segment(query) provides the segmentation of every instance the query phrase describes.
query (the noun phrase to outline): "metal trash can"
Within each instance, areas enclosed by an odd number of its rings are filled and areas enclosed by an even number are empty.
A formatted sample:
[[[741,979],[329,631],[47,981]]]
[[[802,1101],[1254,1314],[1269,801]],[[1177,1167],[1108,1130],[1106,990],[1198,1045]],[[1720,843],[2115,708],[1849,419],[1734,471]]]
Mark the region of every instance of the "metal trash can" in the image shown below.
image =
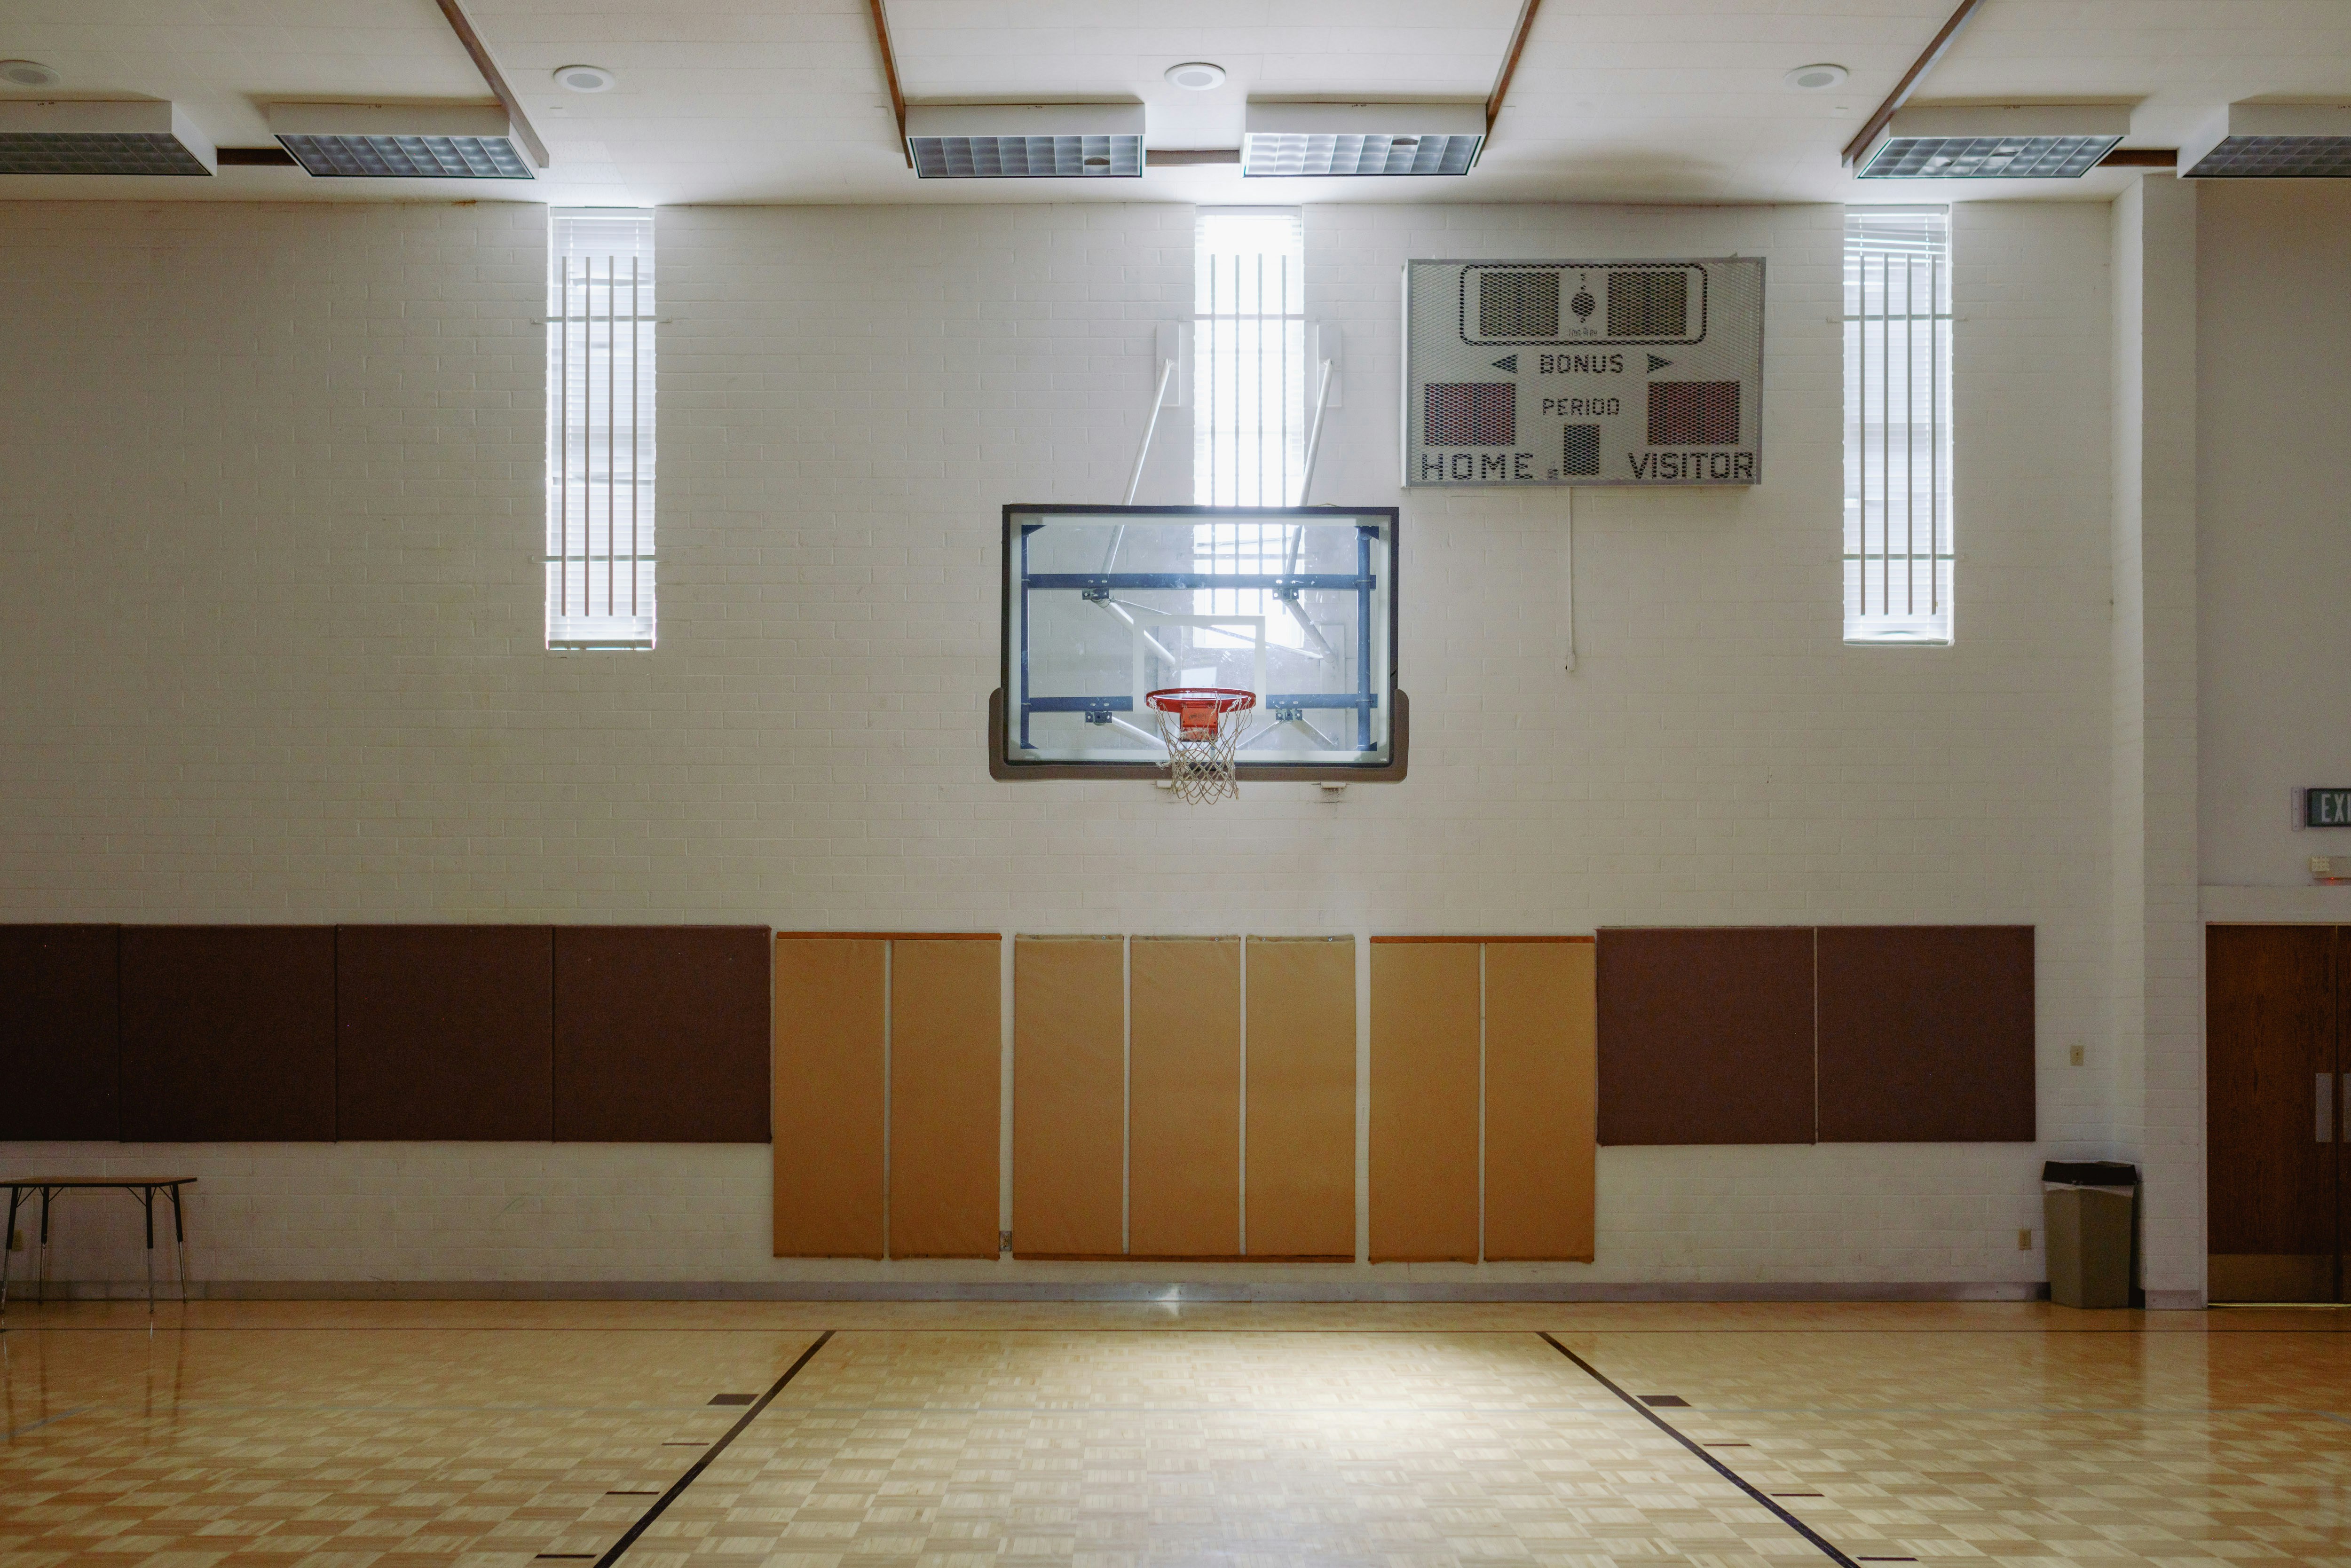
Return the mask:
[[[2122,1308],[2131,1305],[2134,1268],[2135,1212],[2139,1176],[2134,1165],[2117,1162],[2051,1162],[2043,1166],[2045,1248],[2051,1298],[2053,1303],[2074,1308]]]

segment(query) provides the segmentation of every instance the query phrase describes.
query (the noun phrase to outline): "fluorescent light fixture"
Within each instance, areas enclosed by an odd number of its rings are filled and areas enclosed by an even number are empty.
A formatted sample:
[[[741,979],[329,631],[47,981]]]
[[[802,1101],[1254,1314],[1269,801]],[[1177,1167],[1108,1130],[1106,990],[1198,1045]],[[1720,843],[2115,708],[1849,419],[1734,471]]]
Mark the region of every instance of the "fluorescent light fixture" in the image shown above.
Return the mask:
[[[1049,104],[1020,106],[936,105],[907,107],[906,142],[917,176],[925,179],[1140,177],[1144,165],[1144,110],[1141,104]]]
[[[1240,156],[1244,177],[1465,175],[1477,157],[1486,128],[1482,103],[1262,104],[1252,102],[1248,108]]]
[[[1927,108],[1898,110],[1854,169],[1860,179],[1968,179],[2078,178],[2093,168],[2129,132],[2130,110],[2126,106],[2058,105],[1997,108]]]
[[[2343,106],[2236,103],[2218,112],[2179,149],[2178,170],[2182,178],[2351,178],[2351,109]]]
[[[269,131],[313,177],[492,179],[530,180],[534,176],[515,140],[507,111],[500,106],[295,103],[273,105],[268,111]]]
[[[211,141],[196,131],[180,107],[166,101],[15,101],[0,102],[0,174],[58,174],[210,176],[216,172],[216,152]]]

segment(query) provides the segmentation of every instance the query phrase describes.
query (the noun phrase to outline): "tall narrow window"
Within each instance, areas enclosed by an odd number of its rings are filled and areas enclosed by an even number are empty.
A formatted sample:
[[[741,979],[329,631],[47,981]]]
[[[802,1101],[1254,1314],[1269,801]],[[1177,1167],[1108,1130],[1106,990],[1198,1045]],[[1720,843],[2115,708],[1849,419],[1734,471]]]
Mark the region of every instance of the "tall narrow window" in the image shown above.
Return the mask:
[[[1951,423],[1952,326],[1949,227],[1948,208],[1857,207],[1847,209],[1844,267],[1845,403],[1844,543],[1844,640],[1854,643],[1949,643],[1953,636],[1952,427]]]
[[[551,212],[549,325],[547,646],[559,650],[652,649],[655,641],[655,366],[653,214],[643,209],[556,209]]]
[[[1196,216],[1194,405],[1196,504],[1214,506],[1284,506],[1295,504],[1303,478],[1308,404],[1302,235],[1300,213],[1294,208],[1203,208]]]

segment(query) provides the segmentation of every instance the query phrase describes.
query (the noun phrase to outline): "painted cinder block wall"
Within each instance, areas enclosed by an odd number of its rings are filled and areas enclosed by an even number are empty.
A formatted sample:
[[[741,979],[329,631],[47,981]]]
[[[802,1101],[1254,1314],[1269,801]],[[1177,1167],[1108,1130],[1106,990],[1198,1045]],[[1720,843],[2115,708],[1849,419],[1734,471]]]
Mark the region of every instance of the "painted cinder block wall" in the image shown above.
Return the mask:
[[[2131,1152],[2116,1032],[2112,589],[2115,223],[2102,204],[1963,205],[1957,226],[1959,594],[1956,648],[1851,650],[1839,642],[1840,213],[1833,207],[1310,206],[1309,313],[1344,329],[1346,380],[1316,498],[1396,503],[1397,285],[1408,256],[1764,255],[1771,263],[1762,486],[1573,496],[1573,672],[1568,671],[1567,494],[1404,492],[1402,682],[1415,702],[1411,779],[1395,788],[1258,787],[1238,806],[1196,811],[1141,785],[989,782],[981,716],[995,674],[998,507],[1118,497],[1151,394],[1155,324],[1189,314],[1193,213],[1184,205],[665,209],[660,216],[662,648],[655,655],[548,655],[540,645],[544,210],[533,206],[12,204],[0,240],[0,358],[42,373],[0,377],[0,513],[20,617],[0,646],[5,919],[765,921],[778,926],[1116,932],[1584,930],[1614,923],[2024,922],[2040,927],[2041,1145],[1603,1150],[1597,1263],[1487,1270],[1490,1279],[1606,1282],[2038,1281],[2039,1158]],[[180,1166],[197,1172],[198,1273],[218,1281],[738,1281],[1150,1277],[1166,1269],[779,1262],[768,1258],[765,1148],[425,1145],[16,1146],[7,1164]],[[56,1268],[63,1277],[136,1273],[127,1218],[82,1199]],[[1142,499],[1188,500],[1189,414],[1165,422]],[[1250,1278],[1460,1281],[1462,1267],[1337,1268]]]

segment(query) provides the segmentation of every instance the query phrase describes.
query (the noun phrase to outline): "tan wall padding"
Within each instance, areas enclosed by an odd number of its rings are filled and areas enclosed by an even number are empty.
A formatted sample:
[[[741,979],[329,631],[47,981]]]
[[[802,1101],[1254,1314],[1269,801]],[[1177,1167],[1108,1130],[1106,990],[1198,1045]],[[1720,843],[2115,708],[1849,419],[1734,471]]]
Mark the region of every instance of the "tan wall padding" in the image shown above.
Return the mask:
[[[1035,1257],[1120,1256],[1124,1157],[1124,944],[1116,937],[1023,937],[1014,943],[1013,1237],[1016,1255]]]
[[[1240,943],[1235,938],[1136,938],[1132,945],[1129,1141],[1129,1245],[1134,1257],[1230,1258],[1239,1251],[1240,1060]]]
[[[891,944],[889,1252],[893,1257],[997,1257],[998,1249],[1000,1084],[1000,942],[898,939]]]
[[[1369,1256],[1373,1261],[1477,1260],[1479,1246],[1479,947],[1474,945],[1374,945],[1370,956]]]
[[[774,1254],[779,1257],[882,1257],[884,1244],[884,963],[887,943],[874,939],[838,940],[784,937],[776,942],[773,1081]]]
[[[1489,1260],[1592,1260],[1594,1255],[1596,1057],[1595,946],[1590,943],[1496,943],[1485,947],[1486,1146],[1484,1255]]]
[[[1354,1255],[1354,1140],[1355,1074],[1354,946],[1352,939],[1250,938],[1246,954],[1247,1063],[1247,1252],[1253,1257],[1351,1258]]]

